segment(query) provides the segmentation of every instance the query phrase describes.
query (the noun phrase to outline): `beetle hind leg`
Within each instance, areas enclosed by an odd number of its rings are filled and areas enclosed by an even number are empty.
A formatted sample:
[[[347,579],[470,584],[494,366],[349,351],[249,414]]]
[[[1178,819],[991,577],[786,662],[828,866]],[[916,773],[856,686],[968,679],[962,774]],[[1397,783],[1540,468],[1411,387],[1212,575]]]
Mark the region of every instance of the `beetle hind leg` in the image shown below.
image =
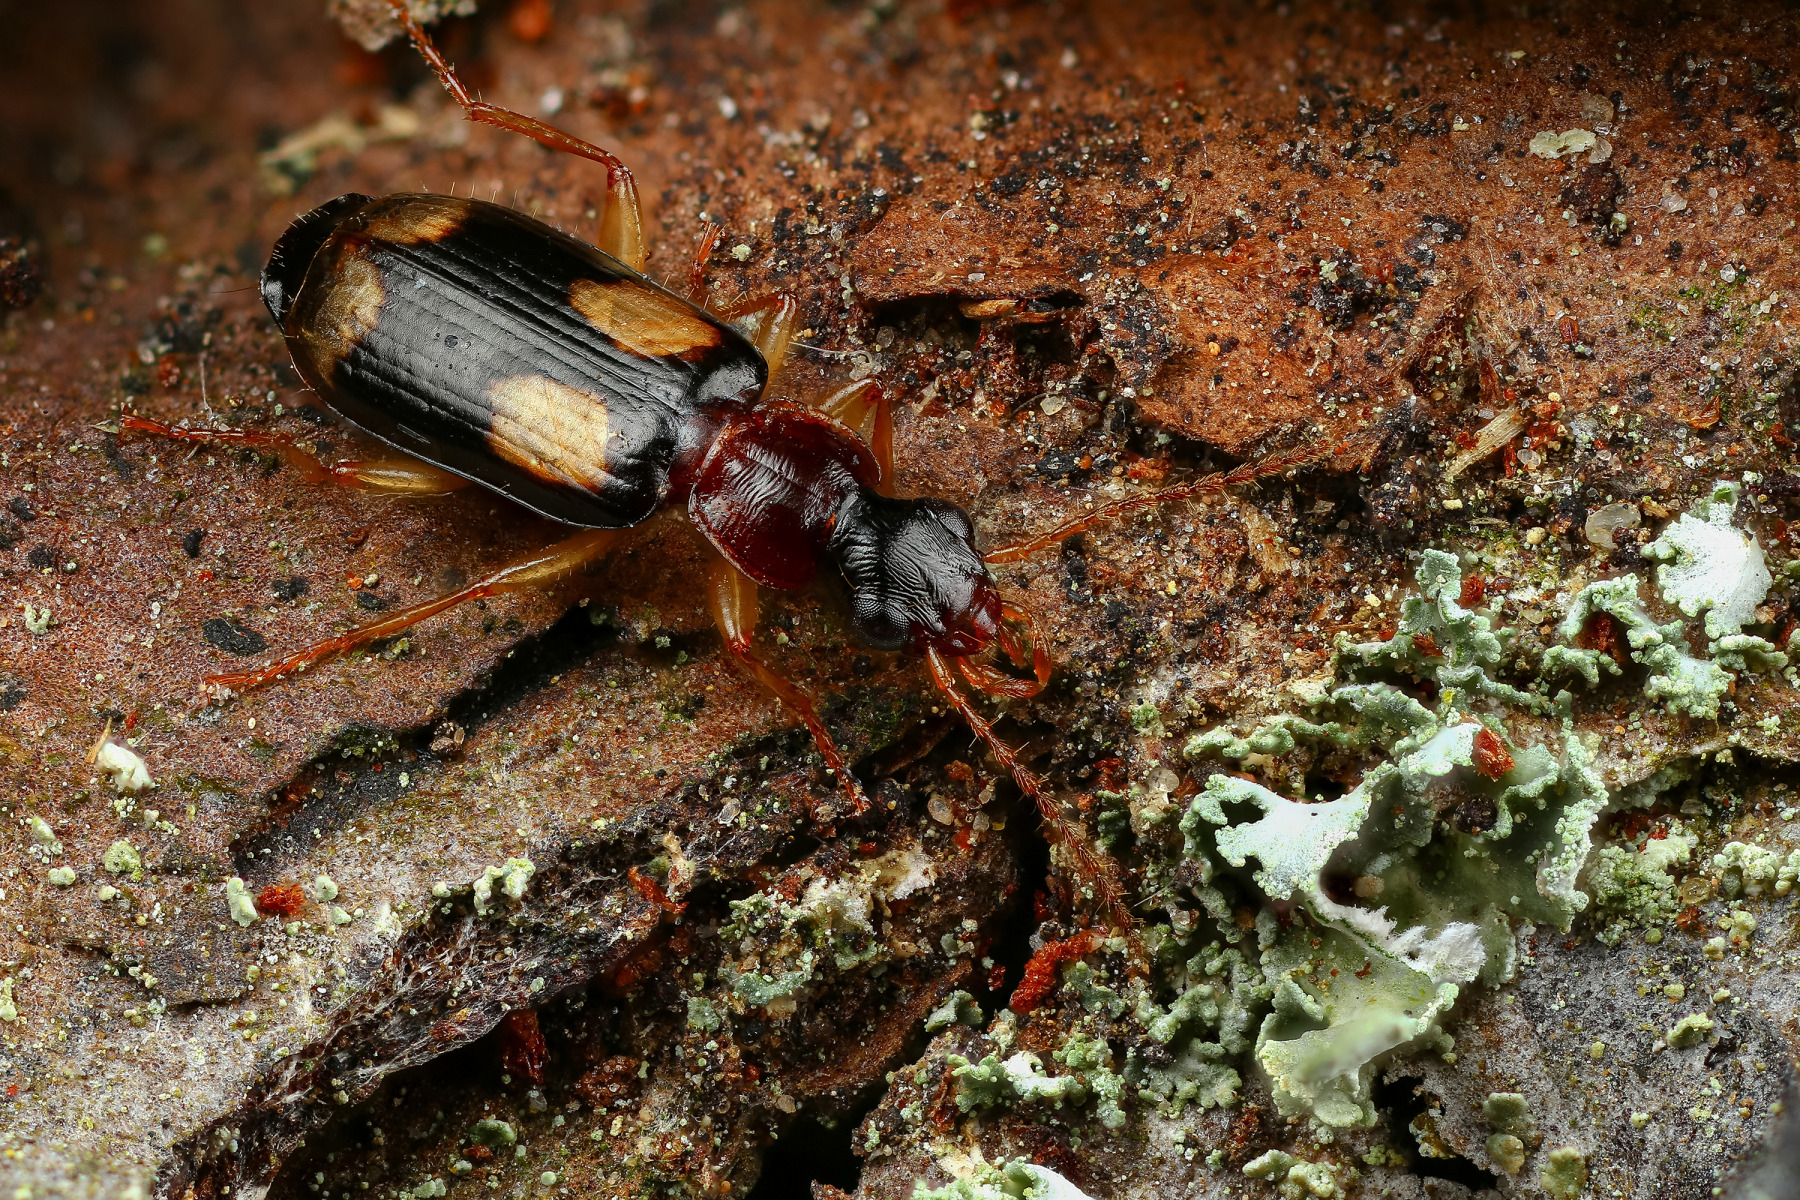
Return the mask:
[[[553,150],[574,154],[606,167],[608,179],[608,202],[601,219],[597,243],[598,247],[640,273],[645,263],[641,208],[632,174],[625,164],[609,151],[525,114],[476,100],[451,65],[412,16],[404,0],[388,0],[397,21],[453,99],[460,105],[467,119],[522,134]]]
[[[709,602],[727,652],[740,669],[773,694],[806,725],[828,766],[850,799],[855,815],[866,811],[869,803],[810,699],[800,688],[760,659],[750,648],[751,635],[757,620],[757,584],[721,557],[714,562],[709,583]]]
[[[296,441],[285,436],[259,431],[190,429],[131,415],[124,415],[120,421],[121,431],[130,430],[178,441],[241,447],[273,453],[310,483],[330,483],[359,490],[398,495],[423,496],[445,495],[467,486],[469,481],[416,459],[397,456],[326,464]]]
[[[256,671],[218,675],[207,678],[210,685],[242,692],[249,690],[371,642],[396,635],[426,619],[468,601],[551,584],[612,550],[627,531],[591,528],[543,550],[518,559],[449,594],[411,606],[308,647]]]

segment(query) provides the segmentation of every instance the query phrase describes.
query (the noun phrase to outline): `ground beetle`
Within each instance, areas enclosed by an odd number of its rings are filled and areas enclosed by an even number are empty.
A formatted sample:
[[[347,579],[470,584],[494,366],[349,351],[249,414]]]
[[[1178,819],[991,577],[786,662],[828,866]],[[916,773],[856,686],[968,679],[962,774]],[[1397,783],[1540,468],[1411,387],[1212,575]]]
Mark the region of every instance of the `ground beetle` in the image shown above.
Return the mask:
[[[608,553],[628,530],[667,508],[683,508],[718,553],[708,587],[712,610],[731,657],[802,719],[859,813],[867,802],[808,697],[750,650],[759,586],[797,590],[827,566],[843,577],[854,632],[871,647],[922,652],[937,686],[1010,772],[1115,913],[1118,892],[1040,784],[966,697],[956,679],[992,695],[1030,697],[1048,682],[1051,664],[1035,636],[1028,654],[1008,626],[1030,618],[1002,599],[986,564],[1019,559],[1135,509],[1222,490],[1323,456],[1312,450],[1262,460],[1100,509],[1043,536],[982,555],[968,514],[944,500],[890,496],[892,441],[887,403],[870,381],[850,385],[813,409],[767,395],[793,334],[796,305],[779,295],[714,312],[704,307],[703,268],[718,228],[703,239],[686,298],[645,279],[639,206],[630,170],[610,153],[532,118],[476,101],[400,0],[390,0],[397,19],[469,119],[515,131],[607,167],[609,195],[596,248],[500,204],[432,194],[343,195],[296,219],[276,243],[260,285],[304,382],[334,409],[404,456],[326,465],[286,438],[255,432],[183,429],[127,414],[121,427],[189,441],[248,445],[276,452],[311,480],[416,496],[446,493],[474,482],[581,532],[439,598],[398,611],[252,672],[213,677],[219,687],[247,690],[407,627],[468,600],[545,585]],[[1021,679],[987,662],[995,649],[1032,675]],[[867,444],[853,431],[873,422]]]

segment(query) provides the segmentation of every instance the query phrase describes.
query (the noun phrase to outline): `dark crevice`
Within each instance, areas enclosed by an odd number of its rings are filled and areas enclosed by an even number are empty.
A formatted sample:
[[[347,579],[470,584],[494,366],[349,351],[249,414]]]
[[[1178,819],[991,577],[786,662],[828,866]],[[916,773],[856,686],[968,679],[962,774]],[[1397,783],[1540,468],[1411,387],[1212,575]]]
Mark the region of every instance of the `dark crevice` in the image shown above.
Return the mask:
[[[833,1127],[811,1113],[802,1115],[764,1151],[761,1175],[747,1200],[811,1200],[813,1182],[829,1184],[850,1192],[858,1185],[862,1164],[852,1149],[853,1134],[866,1112],[874,1106],[875,1097]]]
[[[1051,868],[1049,841],[1034,828],[1039,817],[1029,804],[1019,803],[1009,815],[1009,822],[1017,822],[1029,832],[1017,838],[1021,900],[1002,924],[988,953],[997,967],[1004,969],[1004,984],[989,996],[984,1008],[990,1016],[1003,1007],[1021,978],[1033,951],[1031,940],[1039,924],[1033,897],[1044,885]]]
[[[1500,1177],[1462,1156],[1437,1157],[1418,1152],[1419,1140],[1411,1124],[1422,1117],[1430,1121],[1429,1111],[1436,1098],[1426,1091],[1421,1080],[1414,1077],[1400,1077],[1392,1079],[1378,1079],[1373,1090],[1373,1100],[1376,1108],[1388,1115],[1390,1144],[1404,1149],[1410,1171],[1417,1176],[1440,1179],[1460,1184],[1478,1193],[1485,1189],[1499,1189]]]

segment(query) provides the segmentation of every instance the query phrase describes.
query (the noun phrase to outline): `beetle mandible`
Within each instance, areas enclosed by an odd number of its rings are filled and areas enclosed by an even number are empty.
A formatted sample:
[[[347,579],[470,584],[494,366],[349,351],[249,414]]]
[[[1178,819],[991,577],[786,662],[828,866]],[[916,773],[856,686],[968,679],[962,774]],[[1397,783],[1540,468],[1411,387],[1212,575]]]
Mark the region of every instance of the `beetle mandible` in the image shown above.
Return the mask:
[[[121,427],[175,439],[251,446],[276,452],[309,479],[393,494],[437,496],[474,482],[579,532],[438,598],[408,607],[252,671],[209,678],[218,687],[245,691],[401,630],[466,601],[549,584],[606,555],[630,529],[665,509],[682,508],[717,553],[707,586],[711,610],[731,659],[799,716],[858,813],[867,807],[861,789],[808,696],[751,650],[760,587],[798,590],[828,567],[846,584],[851,629],[869,647],[922,653],[935,684],[1010,773],[1110,908],[1119,913],[1118,891],[1038,779],[995,732],[958,683],[998,697],[1032,697],[1049,682],[1052,664],[1035,635],[1027,650],[1010,625],[1031,625],[1028,613],[1003,599],[987,565],[1020,559],[1136,509],[1212,493],[1324,457],[1317,449],[1279,455],[1106,506],[1026,542],[981,553],[967,512],[941,499],[892,496],[892,424],[886,400],[870,380],[841,389],[815,409],[769,395],[795,331],[796,303],[778,294],[715,311],[705,308],[704,267],[718,227],[703,236],[686,297],[646,279],[641,216],[631,171],[613,154],[534,118],[476,100],[401,0],[389,0],[397,20],[469,120],[514,131],[606,167],[609,191],[595,247],[497,203],[424,193],[341,196],[297,218],[276,242],[259,286],[305,384],[335,410],[400,453],[392,457],[327,465],[278,434],[181,428],[127,414]],[[999,653],[1031,675],[1020,679],[990,661]],[[873,423],[866,443],[853,431]]]

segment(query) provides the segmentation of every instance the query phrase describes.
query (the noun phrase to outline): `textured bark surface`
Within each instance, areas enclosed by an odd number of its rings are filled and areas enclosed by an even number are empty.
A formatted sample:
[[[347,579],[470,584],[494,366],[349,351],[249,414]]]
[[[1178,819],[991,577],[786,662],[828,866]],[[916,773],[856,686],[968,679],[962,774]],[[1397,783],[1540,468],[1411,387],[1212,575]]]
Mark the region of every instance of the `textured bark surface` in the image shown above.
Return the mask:
[[[339,193],[429,189],[497,197],[578,233],[591,230],[603,174],[508,133],[466,125],[403,45],[371,54],[346,41],[316,4],[2,5],[0,183],[0,817],[0,973],[17,1016],[0,1025],[0,1181],[21,1195],[412,1195],[743,1194],[772,1152],[770,1197],[817,1178],[885,1199],[987,1160],[1029,1155],[1098,1197],[1278,1194],[1238,1170],[1270,1147],[1333,1161],[1349,1194],[1544,1196],[1536,1160],[1517,1177],[1491,1169],[1479,1105],[1490,1090],[1527,1091],[1548,1139],[1584,1150],[1594,1195],[1699,1197],[1726,1183],[1769,1126],[1794,1073],[1795,917],[1786,900],[1762,901],[1759,957],[1705,958],[1693,929],[1659,952],[1525,929],[1521,981],[1459,1009],[1460,1055],[1397,1062],[1379,1128],[1324,1141],[1275,1115],[1254,1078],[1237,1107],[1094,1130],[1080,1111],[959,1112],[942,1064],[984,1034],[954,1025],[928,1043],[924,1018],[960,989],[992,1015],[1017,981],[1039,918],[1072,920],[1035,824],[909,658],[858,648],[827,593],[764,598],[762,647],[810,691],[880,802],[853,822],[801,730],[722,659],[701,602],[702,547],[673,520],[558,592],[469,605],[380,648],[221,704],[199,682],[343,630],[384,608],[427,598],[557,534],[482,493],[411,503],[307,486],[273,461],[114,434],[122,405],[160,420],[279,431],[355,455],[365,442],[302,394],[252,285],[267,249],[293,215]],[[802,397],[873,374],[897,401],[900,489],[969,505],[989,545],[1045,529],[1093,504],[1266,452],[1351,440],[1324,468],[1109,529],[996,573],[1037,611],[1059,682],[1001,724],[1070,802],[1192,787],[1177,734],[1277,709],[1283,687],[1327,670],[1336,634],[1389,628],[1421,545],[1461,548],[1532,588],[1494,594],[1495,615],[1547,638],[1558,595],[1608,571],[1648,569],[1629,536],[1609,555],[1582,534],[1590,512],[1631,501],[1650,532],[1721,475],[1742,480],[1774,566],[1790,561],[1795,421],[1796,18],[1779,6],[1492,9],[1481,20],[1422,7],[746,3],[526,3],[446,24],[441,42],[488,99],[553,118],[616,151],[636,170],[654,234],[650,274],[681,279],[704,220],[724,226],[709,276],[715,301],[790,290],[808,326],[784,386]],[[1584,709],[1612,784],[1669,755],[1726,755],[1680,811],[1719,834],[1792,846],[1793,687],[1745,674],[1722,722]],[[1733,994],[1710,1050],[1677,1058],[1649,1045],[1679,1013],[1649,979]],[[721,973],[797,969],[797,911],[835,938],[791,992],[747,1009]],[[125,733],[158,787],[121,797],[89,759],[104,730]],[[223,881],[310,888],[297,912],[232,921]],[[536,867],[520,899],[479,900],[470,883],[515,857]],[[1081,1005],[1065,992],[1025,1024],[1046,1058]],[[1547,159],[1532,143],[1574,129],[1592,135],[1580,152]],[[1757,619],[1784,639],[1793,622],[1784,583]],[[1629,1060],[1585,1059],[1593,1040],[1635,1047]],[[1404,1127],[1423,1112],[1446,1156]],[[1516,409],[1514,438],[1477,439]]]

